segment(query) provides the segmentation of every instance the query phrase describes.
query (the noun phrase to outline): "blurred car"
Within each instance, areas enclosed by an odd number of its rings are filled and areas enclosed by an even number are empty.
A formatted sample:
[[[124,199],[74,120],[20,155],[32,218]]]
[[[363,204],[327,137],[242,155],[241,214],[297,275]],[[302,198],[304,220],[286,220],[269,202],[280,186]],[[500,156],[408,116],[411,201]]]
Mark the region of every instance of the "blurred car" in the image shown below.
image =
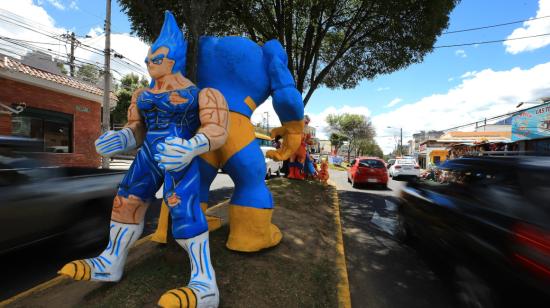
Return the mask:
[[[388,169],[395,163],[396,159],[389,159],[386,165],[387,166],[387,170]]]
[[[273,172],[277,174],[275,175],[280,176],[280,173],[283,166],[283,161],[276,161],[270,158],[266,158],[266,152],[270,150],[276,150],[272,143],[273,139],[269,136],[259,133],[255,133],[256,139],[259,144],[265,159],[266,169],[266,174],[265,178],[268,179],[272,176]]]
[[[105,245],[108,239],[109,223],[113,197],[116,193],[118,185],[124,175],[124,171],[116,171],[96,169],[60,167],[50,166],[24,153],[26,149],[32,148],[35,141],[12,137],[0,137],[0,256],[31,246],[46,242],[61,245],[69,245],[73,248]]]
[[[387,170],[384,161],[381,159],[373,157],[359,157],[351,161],[350,166],[348,170],[348,182],[352,184],[352,187],[356,187],[360,184],[377,184],[385,188],[387,187],[388,177]]]
[[[426,244],[453,269],[458,296],[464,306],[469,303],[476,307],[493,307],[501,294],[515,295],[522,301],[533,296],[522,296],[519,290],[527,290],[549,300],[546,296],[550,295],[550,157],[481,157],[450,160],[439,166],[446,175],[444,182],[422,180],[409,182],[403,191],[398,209],[398,238],[405,240],[413,237]]]
[[[395,179],[402,177],[420,177],[420,168],[414,159],[406,158],[402,159],[396,159],[395,163],[390,166],[389,171],[389,175]]]

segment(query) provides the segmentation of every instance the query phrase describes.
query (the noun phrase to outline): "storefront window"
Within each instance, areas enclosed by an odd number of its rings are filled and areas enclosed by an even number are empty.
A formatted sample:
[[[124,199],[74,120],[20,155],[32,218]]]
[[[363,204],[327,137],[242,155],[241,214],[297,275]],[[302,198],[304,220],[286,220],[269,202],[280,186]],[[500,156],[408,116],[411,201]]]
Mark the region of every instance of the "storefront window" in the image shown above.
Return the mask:
[[[72,132],[71,134],[73,120],[71,115],[49,111],[29,108],[20,114],[12,116],[12,135],[43,140],[43,152],[64,153],[72,153]]]

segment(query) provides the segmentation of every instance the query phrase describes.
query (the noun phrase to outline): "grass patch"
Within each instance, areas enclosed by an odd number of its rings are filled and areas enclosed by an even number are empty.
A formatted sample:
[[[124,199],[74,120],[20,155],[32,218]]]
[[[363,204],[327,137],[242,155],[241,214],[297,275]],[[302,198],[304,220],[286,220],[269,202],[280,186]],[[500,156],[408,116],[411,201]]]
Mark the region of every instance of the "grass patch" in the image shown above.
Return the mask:
[[[297,181],[278,178],[268,181],[276,205],[273,220],[283,232],[283,240],[278,246],[258,253],[248,254],[233,252],[225,248],[225,242],[229,231],[227,225],[210,234],[210,245],[213,265],[216,273],[220,294],[220,307],[336,307],[338,301],[336,288],[338,276],[335,264],[336,254],[335,245],[336,241],[333,208],[333,187],[310,181]],[[174,245],[168,245],[154,251],[155,253],[131,269],[118,284],[105,284],[84,296],[81,307],[154,307],[157,301],[164,292],[172,288],[184,286],[189,278],[189,262],[187,255],[181,247]]]
[[[339,165],[329,164],[329,168],[334,170],[341,171],[347,171],[348,169],[348,168],[341,165]]]

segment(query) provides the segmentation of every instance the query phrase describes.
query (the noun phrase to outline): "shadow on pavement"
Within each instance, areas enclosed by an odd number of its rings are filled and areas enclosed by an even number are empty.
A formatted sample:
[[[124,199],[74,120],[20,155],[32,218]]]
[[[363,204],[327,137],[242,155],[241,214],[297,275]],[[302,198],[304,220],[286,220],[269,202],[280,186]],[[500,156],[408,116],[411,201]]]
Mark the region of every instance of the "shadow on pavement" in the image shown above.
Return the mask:
[[[343,226],[344,240],[353,307],[453,307],[452,290],[448,289],[423,261],[424,259],[418,255],[417,251],[408,246],[399,244],[392,235],[396,220],[396,206],[385,202],[387,200],[397,204],[396,198],[391,196],[382,196],[371,193],[359,191],[349,191],[339,190],[341,217]]]

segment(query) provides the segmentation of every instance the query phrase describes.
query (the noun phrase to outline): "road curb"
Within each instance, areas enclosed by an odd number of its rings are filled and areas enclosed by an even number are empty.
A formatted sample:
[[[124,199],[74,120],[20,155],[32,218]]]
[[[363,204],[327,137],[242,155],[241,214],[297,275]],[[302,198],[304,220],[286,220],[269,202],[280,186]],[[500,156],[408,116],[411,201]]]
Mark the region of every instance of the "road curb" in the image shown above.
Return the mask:
[[[334,188],[333,197],[333,201],[334,217],[336,225],[337,230],[336,239],[337,241],[336,246],[337,254],[336,265],[338,270],[339,276],[339,282],[337,287],[338,301],[338,306],[345,308],[351,308],[351,301],[347,268],[343,240],[342,228],[340,216],[340,210],[339,201],[336,184],[330,180],[328,184]]]
[[[65,276],[60,275],[52,279],[20,293],[13,296],[1,302],[0,303],[0,307],[6,307],[11,304],[17,301],[28,297],[37,292],[46,290],[59,284],[65,281],[69,280],[69,278]],[[152,234],[144,237],[136,241],[136,242],[132,248],[133,249],[142,245],[150,241]]]

